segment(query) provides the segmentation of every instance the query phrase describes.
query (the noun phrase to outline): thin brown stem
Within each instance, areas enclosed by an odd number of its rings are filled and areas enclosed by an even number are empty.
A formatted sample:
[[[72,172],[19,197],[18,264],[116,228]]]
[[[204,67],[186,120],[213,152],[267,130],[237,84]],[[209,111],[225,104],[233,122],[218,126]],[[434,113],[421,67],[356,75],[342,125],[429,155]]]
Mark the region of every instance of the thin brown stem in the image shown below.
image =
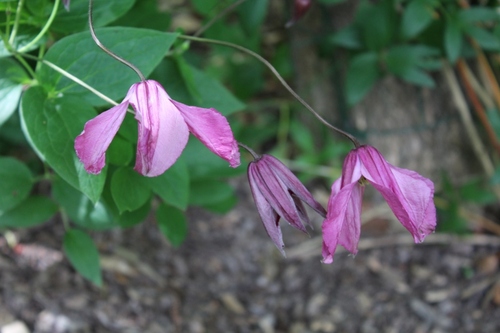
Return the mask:
[[[246,150],[253,156],[254,160],[256,160],[260,158],[261,156],[256,153],[251,148],[246,145],[239,142],[237,142],[238,145]]]
[[[190,40],[197,42],[202,42],[226,46],[236,49],[245,53],[257,59],[269,68],[271,71],[290,94],[296,99],[322,123],[336,132],[341,134],[347,138],[358,148],[360,145],[359,141],[352,135],[332,125],[323,118],[288,85],[288,84],[274,67],[271,63],[258,54],[246,48],[239,45],[223,41],[189,36],[184,35],[180,35],[179,38]]]
[[[89,0],[88,20],[90,32],[93,39],[97,46],[103,50],[106,53],[115,59],[124,64],[136,72],[142,81],[146,80],[145,76],[142,73],[138,68],[129,62],[122,58],[117,55],[104,46],[97,37],[95,33],[93,22],[92,14],[93,12],[93,0]]]

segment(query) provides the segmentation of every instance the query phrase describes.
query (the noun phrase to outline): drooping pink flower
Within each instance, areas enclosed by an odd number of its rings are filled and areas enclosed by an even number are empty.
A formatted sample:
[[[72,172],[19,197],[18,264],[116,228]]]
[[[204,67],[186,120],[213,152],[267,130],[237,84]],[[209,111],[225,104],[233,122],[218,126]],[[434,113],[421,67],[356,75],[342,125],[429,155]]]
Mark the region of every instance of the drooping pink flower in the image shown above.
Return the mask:
[[[311,225],[302,201],[309,205],[313,209],[324,217],[327,213],[322,206],[315,200],[311,194],[292,172],[275,157],[268,155],[263,155],[250,163],[248,167],[248,177],[252,193],[256,206],[265,228],[269,236],[283,255],[285,256],[282,234],[279,225],[280,218],[284,219],[292,226],[299,230],[306,232],[304,223]]]
[[[388,163],[376,149],[370,146],[362,146],[351,151],[345,159],[342,171],[342,176],[332,185],[331,194],[328,204],[326,218],[322,224],[323,238],[323,263],[332,263],[337,245],[341,245],[353,254],[357,254],[357,247],[360,235],[362,197],[365,183],[370,183],[381,193],[400,222],[413,236],[416,243],[422,242],[427,235],[434,231],[436,224],[436,209],[433,201],[434,185],[430,180],[413,171],[395,167]]]
[[[159,83],[153,80],[148,80],[132,85],[122,102],[87,122],[82,133],[75,140],[75,149],[77,155],[84,165],[87,172],[95,174],[100,173],[105,164],[105,153],[124,119],[129,105],[135,110],[135,117],[138,122],[138,139],[136,157],[135,170],[143,175],[151,177],[158,176],[167,170],[180,156],[187,143],[190,132],[214,153],[229,162],[231,167],[237,167],[240,163],[240,157],[238,147],[226,118],[213,108],[209,109],[185,105],[179,102],[172,100]]]

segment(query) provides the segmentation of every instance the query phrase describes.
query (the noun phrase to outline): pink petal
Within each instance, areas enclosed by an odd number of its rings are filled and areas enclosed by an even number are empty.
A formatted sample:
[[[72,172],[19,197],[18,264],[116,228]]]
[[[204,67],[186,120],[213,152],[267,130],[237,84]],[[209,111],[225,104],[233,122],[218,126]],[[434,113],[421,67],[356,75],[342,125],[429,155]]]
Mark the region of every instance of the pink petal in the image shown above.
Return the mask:
[[[170,100],[166,92],[158,82],[151,80],[135,84],[137,91],[133,96],[130,96],[130,103],[134,108],[136,112],[136,118],[138,122],[138,142],[136,158],[135,170],[146,176],[152,177],[160,175],[168,169],[178,158],[181,154],[187,143],[189,135],[188,127],[179,111],[176,107]]]
[[[295,175],[280,161],[274,157],[269,155],[264,155],[260,158],[270,165],[272,165],[274,173],[279,177],[292,193],[296,195],[300,199],[306,203],[317,212],[324,217],[326,216],[326,212],[324,208],[317,202],[311,194]]]
[[[259,189],[268,202],[278,215],[284,219],[291,225],[301,231],[307,233],[301,219],[295,203],[286,186],[265,161],[263,159],[251,163],[255,171],[253,177],[257,184]]]
[[[125,99],[122,103],[102,113],[96,117],[90,120],[85,124],[83,132],[75,139],[75,150],[77,155],[84,165],[86,171],[93,174],[99,174],[105,165],[105,153],[117,132],[126,114],[128,103]]]
[[[258,174],[255,163],[250,163],[248,170],[248,177],[250,186],[255,203],[265,229],[267,233],[278,249],[279,249],[283,256],[285,256],[283,239],[282,238],[282,234],[279,225],[279,220],[280,218],[275,211],[271,206],[263,195],[259,188],[258,181],[256,181]]]
[[[429,179],[425,178],[413,171],[394,167],[388,163],[376,149],[372,147],[361,147],[359,150],[359,155],[362,162],[362,174],[384,197],[398,219],[409,232],[413,235],[415,242],[422,242],[426,236],[434,230],[436,225],[436,214],[433,200],[434,190],[434,185]]]
[[[323,263],[331,263],[338,244],[345,247],[351,253],[356,254],[360,235],[362,198],[364,187],[360,186],[356,181],[345,186],[335,195],[330,196],[328,204],[328,214],[322,226],[323,236]]]
[[[224,116],[211,107],[210,109],[190,106],[185,105],[177,101],[171,100],[181,113],[189,128],[189,131],[203,143],[207,148],[220,157],[228,161],[231,167],[235,168],[240,165],[240,155],[237,143],[227,120]]]

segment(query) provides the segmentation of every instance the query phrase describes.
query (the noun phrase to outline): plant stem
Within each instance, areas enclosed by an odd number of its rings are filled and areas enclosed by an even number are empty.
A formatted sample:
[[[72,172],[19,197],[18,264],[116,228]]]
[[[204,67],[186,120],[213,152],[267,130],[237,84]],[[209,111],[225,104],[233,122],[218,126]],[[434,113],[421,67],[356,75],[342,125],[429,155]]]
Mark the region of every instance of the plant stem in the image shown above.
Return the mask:
[[[58,72],[69,79],[82,86],[90,91],[102,99],[109,103],[113,105],[119,105],[116,102],[97,90],[63,69],[52,63],[48,61],[32,56],[28,54],[24,54],[21,56],[38,61],[44,64]]]
[[[260,159],[261,156],[256,153],[251,148],[246,145],[239,142],[237,142],[238,145],[246,150],[253,156],[254,160],[256,160]]]
[[[34,79],[36,75],[35,73],[29,64],[18,54],[14,54],[14,57],[22,64],[25,69],[30,75],[33,79]]]
[[[17,34],[21,14],[23,5],[24,4],[24,0],[20,0],[18,3],[14,25],[9,39],[9,44],[12,45]]]
[[[54,20],[55,19],[60,0],[56,0],[50,16],[46,23],[42,29],[36,37],[29,43],[18,50],[19,54],[27,51],[34,45],[39,42],[39,41],[47,32]]]
[[[138,68],[124,59],[120,57],[111,51],[103,45],[97,37],[94,29],[92,16],[93,8],[93,0],[89,0],[88,21],[91,35],[93,39],[97,46],[103,50],[106,53],[115,59],[124,64],[130,68],[135,71],[140,78],[141,81],[146,81],[146,78]]]
[[[239,45],[223,41],[189,36],[184,35],[180,35],[179,37],[187,40],[191,40],[197,42],[202,42],[226,46],[239,50],[257,59],[269,68],[281,83],[290,93],[295,98],[322,123],[336,132],[341,134],[347,138],[353,143],[356,148],[360,146],[359,141],[352,135],[334,126],[329,123],[322,117],[307,103],[293,90],[278,72],[272,65],[271,63],[258,54],[246,48]]]

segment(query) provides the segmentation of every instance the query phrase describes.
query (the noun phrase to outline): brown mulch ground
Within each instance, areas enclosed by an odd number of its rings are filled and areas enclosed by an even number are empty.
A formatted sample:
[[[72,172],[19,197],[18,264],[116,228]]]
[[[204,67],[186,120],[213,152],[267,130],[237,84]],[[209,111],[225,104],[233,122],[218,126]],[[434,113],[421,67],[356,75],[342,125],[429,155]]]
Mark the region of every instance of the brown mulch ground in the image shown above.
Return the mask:
[[[46,263],[33,260],[9,248],[4,239],[0,246],[1,291],[0,324],[3,333],[21,333],[23,322],[30,332],[45,333],[82,332],[139,332],[144,333],[177,332],[305,332],[500,332],[500,280],[498,267],[499,239],[480,235],[463,239],[438,234],[429,236],[429,242],[413,246],[410,236],[398,229],[388,228],[382,233],[366,224],[360,253],[354,258],[344,252],[338,252],[332,265],[322,265],[318,244],[320,218],[315,221],[316,229],[310,238],[283,224],[284,237],[289,259],[283,259],[267,237],[251,201],[246,183],[242,178],[237,184],[241,201],[237,207],[225,216],[214,215],[198,209],[190,210],[190,231],[187,241],[178,249],[172,248],[163,238],[152,220],[132,229],[101,232],[93,235],[102,255],[105,286],[99,290],[76,273],[65,259],[59,258],[63,231],[61,223],[54,221],[40,227],[14,232],[20,243],[34,247],[35,258],[41,253],[48,258]]]

